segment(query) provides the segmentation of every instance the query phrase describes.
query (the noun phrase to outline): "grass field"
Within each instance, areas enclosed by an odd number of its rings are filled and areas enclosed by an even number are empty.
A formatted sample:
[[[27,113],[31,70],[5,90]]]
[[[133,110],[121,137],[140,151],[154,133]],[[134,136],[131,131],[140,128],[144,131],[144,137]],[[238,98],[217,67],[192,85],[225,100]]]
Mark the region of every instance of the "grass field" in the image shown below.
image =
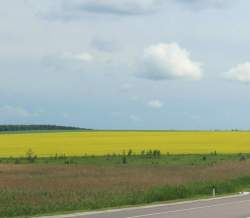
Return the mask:
[[[28,133],[0,134],[0,157],[17,157],[24,156],[28,149],[32,149],[35,154],[40,157],[48,156],[52,156],[56,154],[60,155],[64,154],[68,156],[95,155],[120,154],[131,149],[135,152],[140,153],[142,150],[157,149],[163,153],[180,154],[189,154],[208,153],[216,151],[219,153],[250,153],[250,132],[230,132],[200,131],[194,132],[188,131],[184,132],[144,131],[83,131],[81,132],[54,132],[50,133],[46,132],[42,133]]]
[[[158,165],[153,164],[149,165],[134,165],[130,164],[103,165],[69,164],[71,165],[59,164],[0,164],[1,173],[0,186],[0,217],[23,217],[41,214],[59,212],[60,213],[79,210],[90,210],[103,208],[142,204],[160,201],[164,201],[206,196],[211,196],[213,186],[218,194],[233,193],[239,191],[248,190],[250,187],[250,161],[247,159],[243,160],[238,159],[221,161],[221,156],[214,156],[202,161],[208,164],[200,164],[201,159],[197,156],[192,156],[188,158],[192,159],[199,158],[195,165],[188,165],[182,161],[182,156],[174,156],[170,159],[175,159],[172,164]],[[169,158],[169,156],[161,156],[162,159]],[[130,163],[130,158],[140,158],[138,157],[128,157]],[[210,162],[216,158],[216,162]],[[97,157],[90,157],[93,159]]]

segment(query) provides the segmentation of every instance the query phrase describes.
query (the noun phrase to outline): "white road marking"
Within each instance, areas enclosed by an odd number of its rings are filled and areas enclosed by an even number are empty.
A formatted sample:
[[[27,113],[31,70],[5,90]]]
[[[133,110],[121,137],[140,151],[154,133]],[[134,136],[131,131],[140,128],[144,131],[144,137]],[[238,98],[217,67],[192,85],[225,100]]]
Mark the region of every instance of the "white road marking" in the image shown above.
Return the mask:
[[[161,212],[148,214],[133,216],[125,217],[128,218],[134,218],[147,217],[151,216],[167,214],[180,212],[191,211],[201,209],[216,207],[221,206],[231,205],[235,204],[239,204],[243,203],[250,202],[250,200],[241,200],[243,201],[239,201],[224,203],[211,205],[196,207],[184,209],[168,211]]]

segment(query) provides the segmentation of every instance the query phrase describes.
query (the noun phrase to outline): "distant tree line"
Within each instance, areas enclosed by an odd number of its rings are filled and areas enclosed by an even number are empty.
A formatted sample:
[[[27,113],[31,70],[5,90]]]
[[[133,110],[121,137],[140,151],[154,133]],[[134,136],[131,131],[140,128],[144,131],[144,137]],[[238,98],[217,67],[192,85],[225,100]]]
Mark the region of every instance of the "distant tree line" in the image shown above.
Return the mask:
[[[49,125],[0,125],[0,132],[9,131],[28,131],[45,130],[89,130],[91,129],[82,128],[67,126]]]

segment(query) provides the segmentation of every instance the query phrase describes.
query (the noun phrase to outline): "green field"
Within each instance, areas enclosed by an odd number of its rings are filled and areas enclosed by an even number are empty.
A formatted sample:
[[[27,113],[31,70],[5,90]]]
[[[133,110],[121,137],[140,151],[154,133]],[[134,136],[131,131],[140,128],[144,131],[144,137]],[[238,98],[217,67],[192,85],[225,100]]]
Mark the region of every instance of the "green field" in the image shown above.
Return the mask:
[[[76,156],[93,155],[121,154],[125,151],[132,150],[136,153],[139,153],[144,150],[159,150],[164,154],[193,154],[210,153],[216,151],[219,153],[250,153],[250,132],[239,132],[201,131],[181,131],[177,132],[165,131],[79,131],[77,132],[64,132],[24,133],[0,134],[0,157],[19,157],[24,156],[28,149],[32,149],[35,154],[40,157],[59,155]]]

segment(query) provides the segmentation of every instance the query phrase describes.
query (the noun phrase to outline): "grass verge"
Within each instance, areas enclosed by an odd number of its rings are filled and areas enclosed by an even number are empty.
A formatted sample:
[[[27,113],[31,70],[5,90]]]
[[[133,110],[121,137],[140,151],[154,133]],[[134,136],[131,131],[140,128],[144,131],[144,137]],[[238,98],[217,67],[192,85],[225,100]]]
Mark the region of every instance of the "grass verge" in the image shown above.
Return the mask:
[[[168,201],[194,198],[198,196],[211,196],[212,188],[215,187],[218,195],[233,193],[237,192],[249,187],[250,181],[250,177],[243,177],[228,181],[218,182],[206,182],[192,183],[184,185],[172,186],[164,186],[154,187],[147,190],[139,191],[130,191],[126,193],[114,193],[107,191],[93,193],[83,192],[76,195],[73,193],[70,194],[75,195],[73,200],[69,201],[63,197],[62,199],[62,193],[50,193],[42,191],[39,191],[27,193],[15,190],[10,191],[6,190],[2,190],[0,193],[0,203],[7,200],[9,207],[5,204],[1,204],[0,209],[0,213],[1,217],[20,217],[31,216],[39,214],[53,213],[58,211],[67,212],[79,210],[87,211],[105,208],[126,206],[127,205],[137,205],[163,201]],[[36,198],[38,195],[41,201],[41,199],[45,200],[52,194],[62,200],[54,203],[50,201],[39,204],[22,201],[21,203],[20,199],[28,198],[32,197]]]
[[[169,155],[156,157],[142,156],[126,156],[126,164],[123,161],[124,156],[84,157],[65,157],[37,158],[32,162],[28,159],[22,159],[18,162],[14,159],[2,159],[0,166],[0,217],[21,217],[55,213],[60,212],[65,213],[75,211],[86,211],[145,204],[157,202],[189,199],[200,197],[211,196],[213,187],[215,187],[217,195],[222,195],[250,189],[250,161],[246,154],[243,159],[241,155],[210,155]],[[64,162],[70,158],[73,161]]]

